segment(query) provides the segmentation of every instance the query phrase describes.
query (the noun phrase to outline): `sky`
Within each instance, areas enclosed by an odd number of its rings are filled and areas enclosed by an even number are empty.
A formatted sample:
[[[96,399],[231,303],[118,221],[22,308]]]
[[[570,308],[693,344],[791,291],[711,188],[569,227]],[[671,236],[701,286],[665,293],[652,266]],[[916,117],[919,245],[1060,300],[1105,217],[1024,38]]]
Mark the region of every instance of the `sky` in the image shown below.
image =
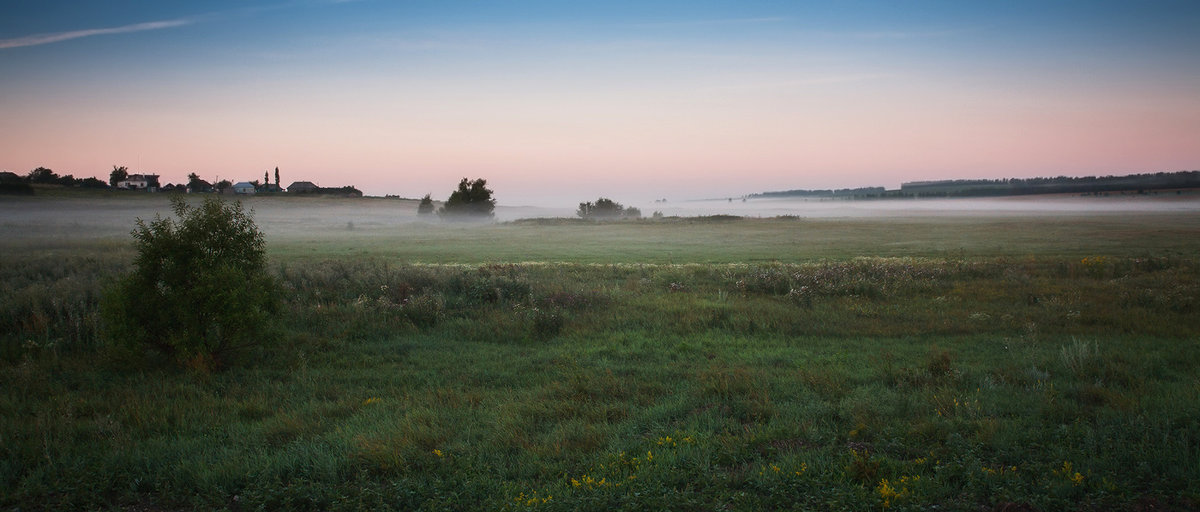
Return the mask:
[[[95,1],[14,0],[0,7],[0,167],[22,175],[41,165],[63,175],[107,177],[115,164],[178,184],[192,171],[209,180],[253,181],[279,166],[283,186],[305,179],[321,186],[355,186],[369,195],[446,198],[462,178],[486,178],[500,204],[566,206],[604,196],[623,202],[731,197],[772,190],[899,186],[902,182],[934,179],[1104,175],[1200,169],[1200,1],[939,1],[499,1],[285,0],[264,2],[123,0]]]

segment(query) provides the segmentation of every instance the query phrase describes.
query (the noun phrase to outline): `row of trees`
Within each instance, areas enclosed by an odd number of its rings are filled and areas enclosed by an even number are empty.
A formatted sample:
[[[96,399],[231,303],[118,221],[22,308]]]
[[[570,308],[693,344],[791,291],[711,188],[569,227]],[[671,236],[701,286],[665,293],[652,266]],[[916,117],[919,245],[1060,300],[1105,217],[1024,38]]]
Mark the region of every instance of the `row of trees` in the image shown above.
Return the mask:
[[[639,209],[635,207],[626,207],[617,202],[607,198],[602,197],[593,202],[588,202],[580,203],[577,212],[578,216],[585,219],[600,220],[606,220],[626,218],[630,218],[634,219],[641,218],[642,215]]]
[[[486,179],[473,179],[463,178],[441,208],[436,209],[431,194],[426,194],[418,203],[418,215],[425,216],[436,214],[443,218],[455,219],[490,218],[494,216],[495,201],[492,190],[488,188]],[[593,202],[580,203],[576,214],[581,218],[597,220],[630,218],[634,219],[641,218],[641,211],[635,207],[626,207],[619,203],[610,199],[602,197]]]
[[[105,182],[94,177],[82,178],[76,178],[71,174],[60,176],[51,169],[43,167],[38,167],[22,177],[12,173],[7,173],[3,181],[10,184],[44,184],[91,188],[107,188]]]

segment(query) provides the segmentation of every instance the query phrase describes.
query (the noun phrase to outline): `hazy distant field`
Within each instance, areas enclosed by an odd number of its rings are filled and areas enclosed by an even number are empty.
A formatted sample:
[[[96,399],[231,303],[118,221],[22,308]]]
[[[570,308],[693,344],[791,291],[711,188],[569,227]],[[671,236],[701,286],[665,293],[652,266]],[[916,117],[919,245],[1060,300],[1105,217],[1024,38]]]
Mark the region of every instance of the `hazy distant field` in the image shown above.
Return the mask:
[[[1124,256],[1196,254],[1200,241],[1200,196],[1036,199],[1031,197],[973,200],[855,201],[793,201],[783,200],[690,202],[661,207],[665,215],[686,214],[690,218],[590,224],[551,221],[476,225],[423,220],[417,216],[415,201],[380,199],[251,198],[244,201],[267,236],[270,254],[280,258],[367,255],[412,262],[506,262],[539,261],[601,262],[735,262],[790,261],[861,256],[1085,256],[1093,254]],[[170,211],[166,195],[91,199],[72,197],[0,199],[0,223],[5,243],[25,247],[84,247],[96,243],[124,245],[135,220]],[[556,216],[572,218],[572,210],[544,208],[501,208],[497,212],[498,221]],[[690,216],[722,214],[745,216],[741,221],[707,221]]]
[[[690,213],[747,215],[753,218],[672,218],[595,224],[566,218],[465,225],[418,220],[409,201],[259,198],[246,201],[266,235],[271,267],[284,290],[274,341],[216,371],[200,364],[184,368],[105,338],[98,308],[105,285],[129,266],[132,222],[168,210],[164,195],[82,199],[69,196],[0,199],[0,509],[457,510],[976,510],[1194,510],[1200,505],[1200,202],[1193,198],[805,203],[773,203],[761,210],[729,202],[689,204]],[[500,208],[500,218],[570,215],[570,211]]]

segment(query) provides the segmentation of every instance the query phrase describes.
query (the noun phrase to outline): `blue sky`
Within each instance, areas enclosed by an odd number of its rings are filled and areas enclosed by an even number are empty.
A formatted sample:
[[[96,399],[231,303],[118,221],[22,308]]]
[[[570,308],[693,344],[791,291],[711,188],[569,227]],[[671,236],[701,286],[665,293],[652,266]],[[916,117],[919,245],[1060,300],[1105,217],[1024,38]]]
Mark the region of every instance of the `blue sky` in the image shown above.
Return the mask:
[[[445,195],[462,176],[488,177],[502,203],[579,202],[579,189],[619,198],[712,197],[779,189],[898,185],[902,181],[946,178],[1100,174],[1195,169],[1200,155],[1200,2],[413,2],[312,0],[288,2],[15,2],[0,16],[0,109],[0,168],[21,173],[40,165],[77,176],[106,175],[113,164],[179,181],[189,172],[237,180],[260,178],[263,170],[280,166],[285,179],[307,179],[329,186],[353,184],[370,194]]]

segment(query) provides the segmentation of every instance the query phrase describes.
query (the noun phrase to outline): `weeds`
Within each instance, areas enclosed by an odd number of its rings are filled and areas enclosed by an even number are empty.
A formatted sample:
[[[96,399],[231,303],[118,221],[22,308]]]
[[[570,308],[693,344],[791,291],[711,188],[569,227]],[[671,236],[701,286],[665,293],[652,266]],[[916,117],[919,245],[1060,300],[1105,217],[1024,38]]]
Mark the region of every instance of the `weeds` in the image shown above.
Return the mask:
[[[1083,374],[1087,368],[1093,364],[1097,357],[1098,351],[1098,344],[1095,342],[1090,343],[1073,338],[1070,344],[1062,346],[1060,350],[1060,359],[1068,371],[1078,376]]]
[[[282,349],[222,372],[174,375],[149,358],[115,358],[87,332],[104,279],[123,270],[119,258],[37,260],[6,257],[0,314],[3,355],[0,366],[0,508],[51,508],[410,509],[924,509],[993,509],[1010,502],[1052,511],[1088,502],[1094,509],[1131,509],[1147,497],[1173,497],[1177,509],[1197,498],[1200,405],[1195,401],[1200,329],[1187,295],[1200,279],[1193,261],[1108,258],[1099,277],[1086,276],[1078,258],[956,260],[867,258],[836,262],[686,265],[544,263],[463,265],[403,264],[383,259],[287,260],[271,268],[284,289]]]

